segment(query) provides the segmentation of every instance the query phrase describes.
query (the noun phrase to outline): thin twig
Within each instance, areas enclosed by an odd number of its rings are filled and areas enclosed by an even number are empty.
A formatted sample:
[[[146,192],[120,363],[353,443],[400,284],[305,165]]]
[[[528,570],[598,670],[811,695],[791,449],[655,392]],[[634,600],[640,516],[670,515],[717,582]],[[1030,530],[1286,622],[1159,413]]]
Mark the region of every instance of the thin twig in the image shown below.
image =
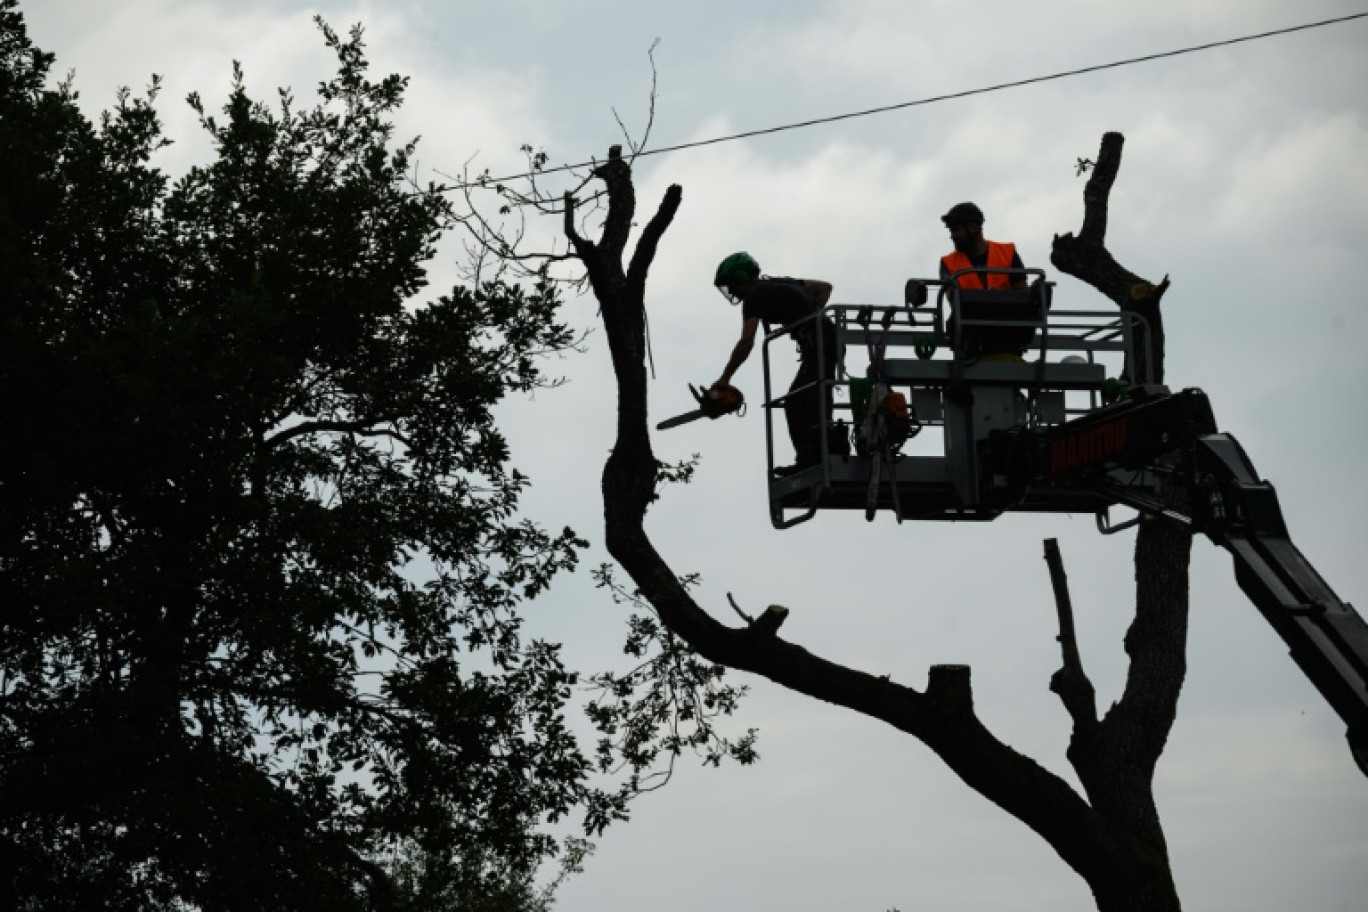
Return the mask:
[[[742,611],[737,604],[730,592],[727,593],[727,598],[734,611],[749,625],[754,623],[753,618]]]

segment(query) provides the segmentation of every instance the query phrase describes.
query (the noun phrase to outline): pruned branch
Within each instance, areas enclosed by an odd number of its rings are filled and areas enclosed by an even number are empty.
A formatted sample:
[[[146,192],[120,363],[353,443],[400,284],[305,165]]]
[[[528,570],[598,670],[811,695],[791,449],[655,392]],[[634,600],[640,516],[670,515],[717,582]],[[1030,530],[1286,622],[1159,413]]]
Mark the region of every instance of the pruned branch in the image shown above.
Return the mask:
[[[649,269],[654,259],[660,239],[671,223],[682,201],[682,188],[677,185],[671,185],[667,190],[656,213],[647,224],[637,244],[628,269],[627,279],[635,294],[644,295],[645,284]]]
[[[589,255],[592,243],[580,236],[575,224],[575,213],[576,201],[573,193],[567,191],[564,196],[564,211],[563,230],[578,256],[582,259]]]
[[[1099,153],[1084,191],[1084,219],[1079,234],[1055,235],[1052,245],[1051,262],[1056,268],[1089,284],[1111,300],[1124,312],[1135,315],[1144,321],[1136,336],[1137,350],[1143,351],[1147,346],[1152,356],[1152,366],[1143,359],[1126,367],[1134,383],[1162,383],[1164,375],[1165,338],[1159,303],[1169,284],[1167,276],[1156,284],[1139,277],[1118,263],[1105,246],[1110,193],[1119,169],[1124,138],[1120,133],[1110,132],[1103,135]]]
[[[620,146],[612,146],[609,151],[608,161],[596,168],[594,174],[604,182],[608,190],[608,208],[599,243],[606,256],[618,261],[624,253],[635,211],[636,201],[630,166],[621,156]]]
[[[1097,726],[1095,689],[1084,670],[1078,648],[1067,578],[1057,540],[1052,538],[1044,541],[1045,559],[1048,565],[1056,602],[1060,631],[1058,638],[1061,647],[1062,667],[1051,677],[1050,690],[1058,695],[1073,720],[1075,733],[1086,733]]]
[[[1084,195],[1085,210],[1083,223],[1079,236],[1084,243],[1099,245],[1105,244],[1111,188],[1119,171],[1123,138],[1119,133],[1104,134],[1100,154],[1091,169],[1091,175],[1085,186]]]
[[[970,666],[955,664],[933,665],[929,670],[926,697],[939,711],[948,715],[964,716],[973,714],[973,701]]]
[[[788,608],[778,605],[771,605],[766,608],[765,612],[750,625],[750,633],[757,637],[772,637],[776,635],[779,628],[787,618],[790,612]]]

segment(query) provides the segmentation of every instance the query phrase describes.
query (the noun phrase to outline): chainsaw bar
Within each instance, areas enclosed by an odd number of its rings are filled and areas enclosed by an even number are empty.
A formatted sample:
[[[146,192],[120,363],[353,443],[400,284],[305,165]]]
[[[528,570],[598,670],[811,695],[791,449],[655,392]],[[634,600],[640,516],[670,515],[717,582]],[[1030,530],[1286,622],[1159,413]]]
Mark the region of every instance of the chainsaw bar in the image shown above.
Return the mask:
[[[665,430],[689,423],[700,418],[704,417],[704,412],[700,409],[696,409],[659,422],[656,426],[657,430]]]

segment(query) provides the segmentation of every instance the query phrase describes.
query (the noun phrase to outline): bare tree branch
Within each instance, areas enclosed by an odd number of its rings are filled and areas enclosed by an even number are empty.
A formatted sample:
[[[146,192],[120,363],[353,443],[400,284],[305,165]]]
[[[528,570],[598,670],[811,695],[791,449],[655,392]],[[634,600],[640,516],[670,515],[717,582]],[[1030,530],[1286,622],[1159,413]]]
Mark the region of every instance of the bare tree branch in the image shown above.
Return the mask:
[[[678,209],[682,199],[682,189],[677,185],[672,185],[666,192],[656,213],[648,223],[637,244],[628,269],[627,280],[634,294],[644,296],[645,284],[649,269],[654,259],[660,239],[671,223]]]
[[[1121,133],[1110,132],[1103,135],[1098,157],[1084,191],[1085,220],[1078,236],[1069,233],[1054,236],[1050,261],[1060,270],[1089,284],[1113,301],[1123,311],[1141,317],[1148,326],[1148,333],[1141,331],[1137,342],[1151,347],[1154,361],[1151,372],[1143,362],[1127,366],[1131,380],[1137,383],[1162,383],[1164,375],[1165,336],[1160,311],[1160,300],[1170,284],[1167,277],[1155,284],[1141,278],[1120,265],[1104,246],[1109,210],[1109,195],[1120,165],[1124,138]]]
[[[755,620],[752,617],[741,610],[731,593],[727,592],[727,598],[732,608],[749,626]]]
[[[644,149],[648,141],[654,122],[658,83],[658,70],[655,63],[654,52],[660,43],[660,39],[656,37],[648,50],[651,72],[651,86],[648,98],[648,113],[646,125],[642,133],[640,141],[634,141],[614,108],[613,113],[626,139],[630,150],[629,163],[634,163],[636,158]]]
[[[365,436],[388,437],[406,445],[410,445],[409,439],[391,427],[378,427],[374,426],[388,420],[380,416],[376,416],[352,421],[328,420],[320,420],[306,421],[275,433],[265,439],[264,446],[271,447],[295,438],[319,432],[329,432],[355,434]]]
[[[564,197],[564,216],[563,229],[566,236],[582,260],[590,250],[584,246],[589,243],[578,233],[575,222],[575,198],[572,193],[567,192]]]
[[[463,167],[461,179],[437,171],[452,183],[444,189],[459,191],[464,199],[464,211],[454,219],[467,232],[463,277],[479,282],[490,258],[498,262],[497,273],[554,282],[581,290],[593,279],[581,274],[568,276],[552,274],[548,267],[574,259],[583,259],[572,243],[566,251],[530,252],[521,249],[526,236],[526,213],[561,216],[577,220],[565,236],[586,234],[610,197],[608,189],[583,194],[590,183],[604,176],[603,168],[612,162],[592,163],[587,173],[577,168],[568,171],[578,181],[569,189],[551,193],[538,179],[547,162],[547,153],[525,144],[520,148],[528,162],[523,184],[492,179],[487,169],[473,179],[469,173],[470,161]],[[627,165],[645,148],[654,125],[659,74],[653,57],[659,38],[647,50],[652,72],[646,124],[640,138],[635,140],[615,108],[612,114],[624,135],[629,153]],[[599,243],[624,248],[630,231],[633,206],[627,206],[626,219],[610,210],[603,218]],[[506,225],[486,214],[476,196],[493,192],[497,198],[497,215],[512,219],[513,225]],[[644,271],[638,282],[644,284]]]
[[[621,157],[621,147],[615,145],[610,148],[607,162],[595,169],[596,176],[603,180],[608,190],[608,208],[599,243],[607,257],[619,262],[624,252],[631,228],[636,206],[635,189],[631,179],[630,166]]]
[[[1098,725],[1094,687],[1084,670],[1078,648],[1068,584],[1057,540],[1052,538],[1044,541],[1044,550],[1053,586],[1060,627],[1059,639],[1063,665],[1051,678],[1050,689],[1060,697],[1074,724],[1075,732],[1089,732]]]

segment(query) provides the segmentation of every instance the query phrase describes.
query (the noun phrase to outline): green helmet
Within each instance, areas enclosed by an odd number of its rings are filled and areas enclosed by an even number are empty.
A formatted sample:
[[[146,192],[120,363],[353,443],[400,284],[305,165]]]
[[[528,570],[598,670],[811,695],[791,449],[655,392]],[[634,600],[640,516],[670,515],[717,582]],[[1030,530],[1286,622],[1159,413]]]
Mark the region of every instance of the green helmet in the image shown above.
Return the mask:
[[[746,284],[755,280],[759,277],[761,269],[759,264],[745,251],[735,253],[725,258],[718,266],[713,284],[719,287]]]

